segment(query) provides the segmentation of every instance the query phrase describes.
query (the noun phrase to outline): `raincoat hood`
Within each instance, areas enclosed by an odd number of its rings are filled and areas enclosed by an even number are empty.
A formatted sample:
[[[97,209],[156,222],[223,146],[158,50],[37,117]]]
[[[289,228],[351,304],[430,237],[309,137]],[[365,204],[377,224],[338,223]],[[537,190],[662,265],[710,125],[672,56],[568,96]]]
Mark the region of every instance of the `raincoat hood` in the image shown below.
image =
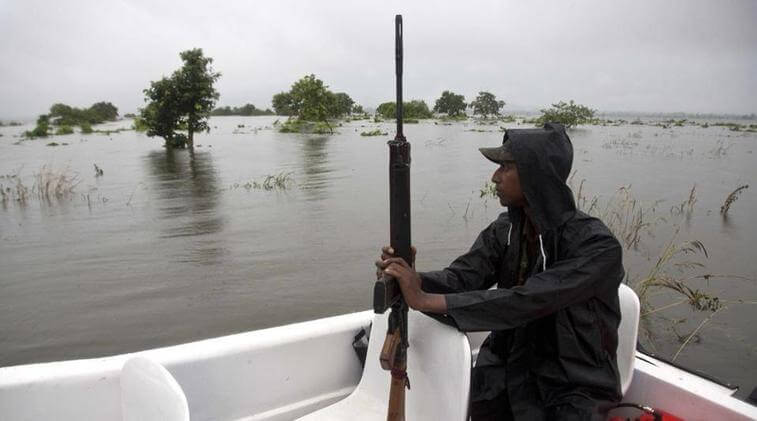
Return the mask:
[[[503,143],[508,143],[517,167],[522,189],[530,208],[529,215],[540,232],[550,231],[562,225],[575,215],[576,207],[571,190],[566,183],[572,167],[573,151],[571,142],[562,125],[554,123],[546,123],[543,128],[507,130],[504,135]]]

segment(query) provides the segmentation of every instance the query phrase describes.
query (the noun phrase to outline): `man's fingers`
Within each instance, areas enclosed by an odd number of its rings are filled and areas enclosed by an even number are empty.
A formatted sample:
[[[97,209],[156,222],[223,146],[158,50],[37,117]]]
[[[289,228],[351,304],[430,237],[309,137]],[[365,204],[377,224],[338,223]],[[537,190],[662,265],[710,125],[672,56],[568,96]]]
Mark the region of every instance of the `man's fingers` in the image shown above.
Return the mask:
[[[401,275],[404,273],[405,267],[395,262],[389,264],[383,272],[399,280],[401,279]]]
[[[385,259],[384,262],[387,266],[393,264],[391,263],[397,264],[403,267],[409,267],[408,263],[402,258],[398,257],[390,257],[392,258]]]

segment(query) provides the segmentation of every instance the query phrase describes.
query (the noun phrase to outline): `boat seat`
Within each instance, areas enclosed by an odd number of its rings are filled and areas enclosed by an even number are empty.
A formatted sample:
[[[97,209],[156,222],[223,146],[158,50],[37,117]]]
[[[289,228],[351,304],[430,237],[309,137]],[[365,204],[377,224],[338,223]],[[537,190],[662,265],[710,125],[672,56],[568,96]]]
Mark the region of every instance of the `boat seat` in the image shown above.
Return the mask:
[[[152,360],[141,356],[129,359],[122,368],[120,380],[122,417],[123,421],[189,421],[188,403],[183,390],[166,368]]]
[[[470,345],[466,335],[419,312],[410,309],[408,316],[409,344],[408,352],[407,369],[411,389],[406,391],[405,419],[412,420],[428,419],[438,421],[452,420],[463,421],[467,419],[470,381],[471,358]],[[356,389],[346,398],[330,406],[299,419],[308,421],[323,420],[386,420],[390,380],[390,373],[380,368],[379,357],[386,333],[389,312],[374,317],[363,375]]]
[[[621,318],[620,324],[618,330],[618,345],[616,357],[620,376],[621,390],[624,396],[631,384],[633,375],[638,335],[638,330],[640,315],[640,303],[638,298],[634,291],[627,285],[621,284],[618,291],[619,295]]]

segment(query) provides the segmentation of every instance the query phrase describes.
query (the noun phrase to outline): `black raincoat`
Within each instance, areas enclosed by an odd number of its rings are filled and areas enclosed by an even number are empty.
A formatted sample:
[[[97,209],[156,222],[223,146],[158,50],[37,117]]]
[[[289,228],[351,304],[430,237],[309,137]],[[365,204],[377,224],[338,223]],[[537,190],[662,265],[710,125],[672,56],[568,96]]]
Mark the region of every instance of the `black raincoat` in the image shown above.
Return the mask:
[[[472,247],[444,270],[421,273],[423,291],[446,294],[447,312],[446,319],[463,331],[492,331],[481,348],[471,379],[471,402],[492,400],[506,392],[515,420],[545,419],[551,408],[567,405],[600,413],[609,403],[619,401],[621,396],[616,358],[617,332],[620,319],[618,288],[624,276],[621,246],[606,226],[599,220],[576,209],[571,190],[566,184],[572,163],[572,145],[562,126],[549,124],[542,129],[513,129],[506,132],[519,174],[523,191],[530,208],[531,220],[540,236],[538,256],[524,284],[518,286],[517,279],[523,212],[519,207],[503,213],[479,235]]]

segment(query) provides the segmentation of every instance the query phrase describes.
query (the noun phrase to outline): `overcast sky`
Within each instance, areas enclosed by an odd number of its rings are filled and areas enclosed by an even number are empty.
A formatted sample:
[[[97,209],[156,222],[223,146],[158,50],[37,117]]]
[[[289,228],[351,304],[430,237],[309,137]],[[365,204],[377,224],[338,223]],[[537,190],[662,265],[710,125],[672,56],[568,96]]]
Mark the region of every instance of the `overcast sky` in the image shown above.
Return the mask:
[[[405,34],[405,99],[424,99],[431,105],[445,88],[464,95],[469,102],[481,90],[490,91],[508,103],[507,109],[537,109],[567,98],[603,111],[709,112],[746,114],[757,112],[757,1],[637,1],[345,1],[110,1],[106,0],[74,1],[0,0],[0,119],[35,117],[57,101],[81,107],[103,100],[113,102],[123,115],[143,105],[142,89],[180,66],[179,51],[199,47],[214,60],[214,68],[223,74],[217,85],[220,95],[219,105],[255,104],[259,108],[270,107],[271,95],[288,89],[297,78],[313,72],[336,92],[346,92],[361,105],[371,107],[394,98],[393,25],[395,13],[403,14]]]

